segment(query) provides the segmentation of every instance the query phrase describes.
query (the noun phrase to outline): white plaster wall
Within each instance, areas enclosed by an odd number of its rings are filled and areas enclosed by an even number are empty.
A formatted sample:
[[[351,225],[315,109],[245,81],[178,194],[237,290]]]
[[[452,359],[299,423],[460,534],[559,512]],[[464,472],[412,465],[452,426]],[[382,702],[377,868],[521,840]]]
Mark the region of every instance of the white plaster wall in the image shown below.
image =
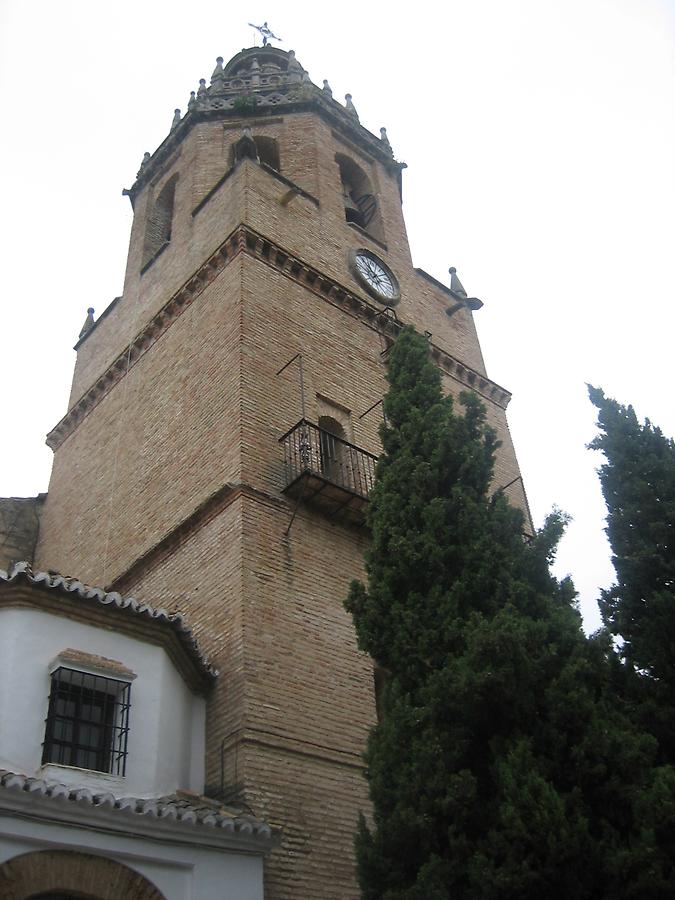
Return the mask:
[[[109,790],[116,794],[143,797],[161,796],[182,787],[202,792],[204,775],[204,727],[205,701],[191,692],[162,648],[109,630],[77,622],[61,616],[26,608],[0,608],[0,766],[19,773],[49,778],[98,790]],[[121,777],[65,766],[40,766],[50,686],[50,666],[59,653],[70,648],[119,661],[138,676],[132,681],[126,775]]]
[[[114,859],[144,875],[162,892],[166,900],[264,900],[262,854],[243,853],[232,849],[219,849],[197,844],[151,840],[138,836],[128,836],[53,822],[24,820],[0,814],[0,864],[24,853],[49,849],[72,850],[84,853],[95,853]]]

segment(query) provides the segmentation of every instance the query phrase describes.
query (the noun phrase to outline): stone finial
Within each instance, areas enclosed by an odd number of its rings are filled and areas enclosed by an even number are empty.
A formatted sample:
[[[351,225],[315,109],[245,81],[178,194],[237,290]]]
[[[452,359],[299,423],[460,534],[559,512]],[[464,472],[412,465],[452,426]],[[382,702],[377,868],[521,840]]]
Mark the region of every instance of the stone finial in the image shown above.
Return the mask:
[[[302,67],[296,58],[294,50],[288,50],[288,71],[302,72],[303,71]]]
[[[199,80],[199,88],[197,92],[198,99],[202,99],[207,92],[206,84],[206,80],[203,78]]]
[[[255,87],[260,85],[260,66],[258,60],[254,57],[251,62],[250,71],[251,86]]]
[[[196,96],[195,91],[190,91],[190,100],[188,101],[187,108],[190,112],[197,104]]]
[[[455,267],[449,267],[449,273],[451,277],[450,290],[461,297],[466,298],[467,294],[458,276],[457,276]]]
[[[482,308],[484,304],[478,297],[468,297],[466,292],[461,282],[457,276],[455,267],[450,267],[449,272],[451,277],[450,290],[457,300],[454,306],[446,309],[446,315],[451,316],[459,309],[463,307],[473,312]]]
[[[91,329],[95,325],[94,319],[94,315],[95,309],[90,307],[87,311],[87,316],[79,334],[79,338],[77,339],[82,339]]]
[[[388,138],[387,131],[385,127],[380,127],[380,138],[385,147],[393,154],[392,148]]]
[[[352,101],[352,96],[349,92],[345,96],[345,104],[347,112],[351,115],[359,122],[359,117],[356,109]]]
[[[223,63],[224,62],[223,57],[219,56],[216,61],[216,66],[212,74],[211,79],[211,84],[224,78]]]
[[[323,90],[324,94],[331,98],[332,98],[332,90],[327,79],[323,79]]]
[[[288,52],[287,75],[288,81],[295,83],[300,82],[304,71],[302,67],[295,57],[295,52],[292,50]]]
[[[175,109],[173,119],[171,125],[170,131],[172,131],[180,124],[181,118],[181,113],[180,109]]]
[[[141,164],[136,176],[138,178],[141,174],[148,163],[151,157],[150,153],[146,151],[143,156]]]

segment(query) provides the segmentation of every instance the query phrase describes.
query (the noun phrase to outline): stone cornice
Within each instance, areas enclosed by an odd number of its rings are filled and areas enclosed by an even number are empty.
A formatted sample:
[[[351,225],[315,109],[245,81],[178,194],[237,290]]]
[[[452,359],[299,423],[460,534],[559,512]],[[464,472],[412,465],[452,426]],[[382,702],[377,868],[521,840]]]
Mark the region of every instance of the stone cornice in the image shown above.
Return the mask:
[[[153,317],[47,436],[47,444],[55,451],[98,404],[198,297],[207,285],[241,252],[258,259],[326,301],[359,319],[368,326],[393,340],[403,324],[380,308],[364,299],[246,226],[240,225]],[[440,369],[462,385],[473,390],[489,401],[505,409],[511,397],[509,392],[451,355],[438,345],[430,342],[431,354]]]

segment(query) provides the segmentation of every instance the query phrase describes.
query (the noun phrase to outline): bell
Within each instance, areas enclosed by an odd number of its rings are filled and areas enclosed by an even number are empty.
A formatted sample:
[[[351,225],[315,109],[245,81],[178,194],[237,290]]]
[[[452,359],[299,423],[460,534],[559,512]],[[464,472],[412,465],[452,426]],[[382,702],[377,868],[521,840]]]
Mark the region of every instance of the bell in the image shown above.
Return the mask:
[[[346,222],[354,223],[362,227],[364,226],[363,215],[360,209],[353,199],[347,187],[344,187],[343,192],[343,198],[345,209]]]

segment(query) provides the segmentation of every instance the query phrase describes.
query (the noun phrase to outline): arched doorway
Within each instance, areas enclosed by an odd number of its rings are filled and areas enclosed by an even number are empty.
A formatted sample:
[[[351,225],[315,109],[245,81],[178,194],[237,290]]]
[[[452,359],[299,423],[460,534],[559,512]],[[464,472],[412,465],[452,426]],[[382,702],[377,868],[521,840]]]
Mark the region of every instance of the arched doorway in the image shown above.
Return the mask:
[[[144,876],[119,862],[102,856],[71,851],[44,850],[28,853],[12,858],[0,866],[0,896],[5,900],[122,900],[165,900],[163,894]]]

